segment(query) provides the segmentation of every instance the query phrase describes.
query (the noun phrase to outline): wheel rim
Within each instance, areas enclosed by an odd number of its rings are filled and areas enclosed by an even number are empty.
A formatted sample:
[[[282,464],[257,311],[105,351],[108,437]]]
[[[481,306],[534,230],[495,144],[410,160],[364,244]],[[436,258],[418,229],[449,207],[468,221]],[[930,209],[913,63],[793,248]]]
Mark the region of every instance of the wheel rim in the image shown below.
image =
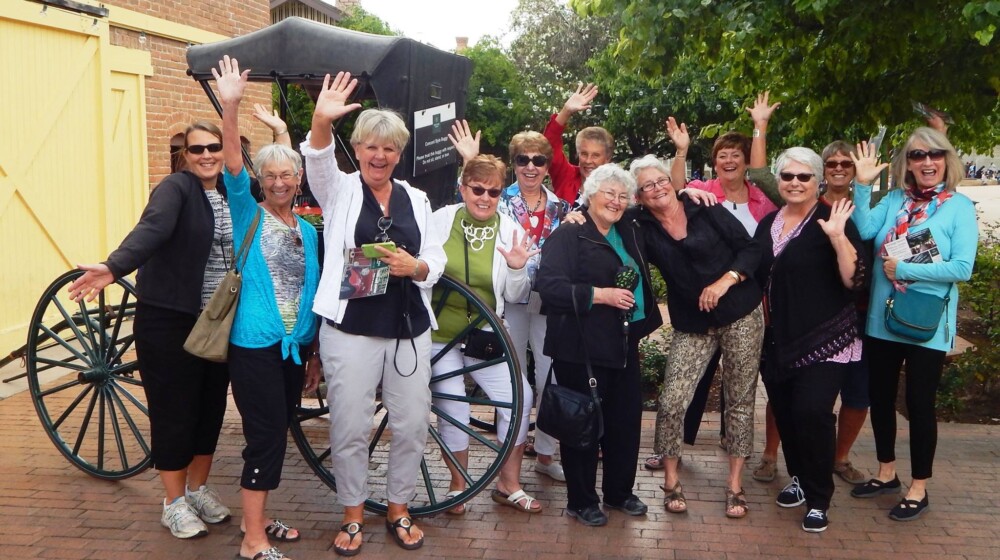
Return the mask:
[[[45,430],[59,451],[80,469],[96,477],[111,480],[126,478],[144,470],[150,463],[147,435],[149,431],[148,412],[135,358],[132,328],[136,299],[135,289],[127,280],[120,279],[100,292],[94,302],[72,302],[67,293],[67,286],[82,275],[82,271],[71,271],[57,278],[45,291],[37,305],[30,324],[26,353],[27,378],[34,405]]]
[[[450,293],[458,293],[468,301],[473,314],[471,325],[431,358],[435,364],[445,352],[460,344],[468,329],[489,326],[499,333],[504,352],[502,357],[469,367],[465,367],[433,377],[435,382],[448,377],[463,376],[476,370],[497,364],[505,364],[513,387],[511,401],[495,401],[470,388],[465,395],[454,396],[433,392],[431,397],[468,402],[473,410],[470,425],[463,425],[432,405],[432,417],[427,445],[424,452],[417,483],[416,495],[409,505],[410,514],[416,516],[432,515],[466,502],[491,483],[513,449],[515,437],[520,425],[520,410],[523,392],[521,372],[512,344],[499,316],[466,285],[445,274],[436,286]],[[336,491],[336,481],[330,469],[329,413],[324,394],[317,393],[312,399],[304,397],[291,426],[292,435],[305,460],[324,483]],[[449,423],[470,434],[469,468],[461,473],[468,487],[456,496],[447,497],[450,475],[443,457],[453,460],[454,456],[443,447],[438,427],[441,422]],[[368,482],[372,497],[384,496],[388,454],[387,413],[379,400],[376,405],[369,445],[369,463]],[[510,424],[501,443],[488,432],[495,431],[494,410],[499,407],[512,410]],[[368,511],[383,514],[387,511],[387,503],[369,498],[364,504]]]

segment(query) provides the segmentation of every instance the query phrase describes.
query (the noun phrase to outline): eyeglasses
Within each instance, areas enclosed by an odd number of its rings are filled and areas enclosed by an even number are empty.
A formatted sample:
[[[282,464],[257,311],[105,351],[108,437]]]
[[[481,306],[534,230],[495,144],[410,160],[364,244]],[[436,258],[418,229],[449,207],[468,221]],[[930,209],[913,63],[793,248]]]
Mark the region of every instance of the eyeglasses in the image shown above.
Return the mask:
[[[668,177],[661,177],[661,178],[644,184],[639,187],[641,191],[646,192],[652,191],[656,188],[664,189],[671,184],[671,179]]]
[[[392,225],[392,220],[391,216],[383,216],[378,219],[377,226],[381,231],[378,235],[377,233],[374,240],[377,243],[382,243],[390,241],[390,238],[387,231]]]
[[[942,149],[922,150],[917,149],[907,152],[906,156],[909,161],[918,162],[923,161],[928,157],[933,161],[940,161],[946,157],[947,151]]]
[[[783,172],[778,174],[781,180],[788,182],[792,181],[793,179],[797,179],[801,182],[804,183],[809,181],[815,177],[815,175],[811,173],[799,173],[797,174],[793,173]]]
[[[185,150],[195,155],[201,155],[207,149],[211,153],[217,153],[223,150],[223,143],[211,143],[213,144],[201,145],[188,145]]]
[[[629,199],[629,195],[626,193],[622,193],[620,194],[613,191],[607,190],[601,190],[600,192],[608,202],[615,201],[628,204]]]
[[[495,199],[499,197],[502,192],[500,188],[492,189],[487,189],[481,186],[475,186],[464,184],[462,185],[469,189],[470,189],[473,195],[477,196],[481,196],[485,193],[488,193],[490,197]]]
[[[298,176],[295,174],[290,172],[286,172],[279,175],[265,175],[261,177],[262,183],[273,184],[279,179],[284,183],[289,183],[293,181]]]
[[[521,167],[526,166],[530,163],[534,164],[535,167],[544,167],[548,162],[548,158],[543,155],[528,156],[523,154],[515,156],[514,160],[516,165]]]
[[[848,161],[840,160],[829,160],[824,163],[825,168],[830,169],[834,169],[841,168],[845,170],[849,170],[854,168],[854,162],[847,160]]]

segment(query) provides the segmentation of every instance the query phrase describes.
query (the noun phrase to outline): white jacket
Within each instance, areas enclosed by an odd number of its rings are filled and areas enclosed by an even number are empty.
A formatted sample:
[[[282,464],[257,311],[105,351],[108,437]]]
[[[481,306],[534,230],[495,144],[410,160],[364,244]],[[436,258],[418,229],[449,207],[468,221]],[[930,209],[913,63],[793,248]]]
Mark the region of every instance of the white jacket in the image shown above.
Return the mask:
[[[310,144],[308,136],[299,148],[305,159],[310,187],[323,211],[325,253],[322,273],[312,309],[317,314],[338,323],[343,320],[349,300],[340,299],[340,288],[343,280],[344,252],[346,248],[354,248],[354,230],[362,209],[363,195],[360,172],[345,174],[337,167],[333,144],[321,150],[314,149]],[[443,245],[448,233],[440,234],[437,229],[428,227],[432,213],[430,203],[425,193],[400,180],[410,198],[414,215],[421,237],[421,243],[417,256],[428,266],[428,275],[424,281],[415,283],[421,290],[421,298],[429,316],[432,329],[438,328],[430,301],[430,290],[440,277],[443,272],[446,261]]]
[[[502,255],[495,249],[492,261],[492,281],[496,303],[496,314],[503,318],[505,301],[517,302],[527,297],[530,290],[530,281],[528,277],[526,266],[519,269],[511,269]],[[463,202],[440,208],[433,213],[431,225],[435,238],[442,237],[446,240],[452,229],[457,211],[465,206]],[[526,235],[518,224],[504,214],[498,214],[500,219],[498,237],[496,247],[502,247],[508,251],[512,249],[513,243],[513,232],[518,231],[520,241]],[[426,293],[425,297],[430,298],[431,287],[422,288]],[[460,276],[458,280],[465,281]]]

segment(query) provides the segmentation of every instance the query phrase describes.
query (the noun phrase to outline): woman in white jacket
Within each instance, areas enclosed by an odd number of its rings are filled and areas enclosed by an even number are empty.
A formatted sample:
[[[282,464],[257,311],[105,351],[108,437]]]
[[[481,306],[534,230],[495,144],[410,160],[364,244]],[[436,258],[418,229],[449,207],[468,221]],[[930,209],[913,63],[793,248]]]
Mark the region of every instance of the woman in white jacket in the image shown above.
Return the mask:
[[[496,212],[506,170],[504,164],[493,156],[479,155],[466,162],[461,179],[460,192],[464,202],[439,209],[433,214],[431,225],[436,237],[445,237],[444,250],[448,258],[445,272],[464,281],[483,299],[494,306],[498,316],[503,317],[505,300],[520,301],[531,290],[525,264],[539,249],[532,249],[533,239],[508,217]],[[541,505],[520,487],[520,471],[532,403],[532,392],[526,380],[522,378],[521,421],[512,453],[502,467],[496,488],[490,497],[496,502],[529,513],[541,512]],[[432,334],[432,354],[436,355],[467,327],[472,317],[466,299],[453,293],[446,300],[437,317],[438,329]],[[468,340],[466,345],[455,345],[433,365],[432,378],[494,358],[487,346]],[[476,370],[469,374],[492,400],[512,402],[513,388],[506,364],[502,363]],[[448,422],[439,422],[439,429],[443,441],[463,470],[468,467],[469,435],[458,427]],[[469,403],[436,396],[434,405],[453,418],[468,424],[470,413]],[[436,394],[465,395],[464,375],[431,382],[431,390]],[[466,482],[457,465],[450,463],[451,479],[448,498],[464,492]],[[512,410],[499,407],[497,432],[502,440],[510,424]],[[433,307],[437,307],[443,291],[435,289],[432,297]],[[459,505],[448,512],[455,514],[465,513],[465,505]],[[502,351],[498,344],[492,344],[493,351]],[[488,339],[491,333],[478,333]]]

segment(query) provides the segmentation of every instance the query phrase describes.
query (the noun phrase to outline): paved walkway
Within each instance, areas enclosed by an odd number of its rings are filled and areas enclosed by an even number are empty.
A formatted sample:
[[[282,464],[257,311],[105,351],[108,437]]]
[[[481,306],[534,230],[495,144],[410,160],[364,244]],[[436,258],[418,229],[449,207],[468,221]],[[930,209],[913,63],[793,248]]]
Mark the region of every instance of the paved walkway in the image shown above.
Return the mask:
[[[803,509],[783,510],[772,503],[786,478],[765,485],[748,479],[744,485],[752,511],[744,521],[724,518],[723,485],[726,460],[713,435],[718,429],[717,415],[704,423],[702,442],[685,450],[682,476],[690,510],[685,516],[664,513],[660,477],[639,468],[636,493],[651,505],[648,517],[634,519],[612,511],[607,528],[586,528],[562,515],[565,487],[525,469],[525,488],[546,504],[545,512],[530,517],[492,503],[485,492],[475,497],[465,517],[440,516],[422,520],[428,543],[421,551],[406,553],[387,540],[381,519],[370,515],[362,558],[517,558],[521,559],[676,558],[877,558],[1000,559],[1000,483],[997,466],[1000,459],[1000,426],[942,424],[935,477],[930,488],[932,511],[914,523],[895,523],[885,516],[897,498],[885,496],[870,501],[849,498],[848,489],[838,478],[829,531],[814,536],[799,529]],[[154,472],[148,471],[122,482],[105,482],[90,477],[68,464],[50,443],[35,414],[29,394],[24,391],[0,401],[0,558],[123,559],[234,558],[240,541],[238,519],[213,528],[210,536],[194,541],[178,541],[159,525],[161,496]],[[271,512],[303,530],[304,540],[284,548],[297,559],[335,558],[330,543],[340,511],[331,492],[317,480],[290,443],[283,486],[272,495]],[[211,483],[238,515],[241,436],[235,408],[231,404]],[[855,448],[854,463],[863,469],[874,466],[873,441],[867,427]],[[644,416],[643,457],[651,451],[653,414]],[[899,439],[901,465],[908,466],[908,433],[903,429]],[[757,409],[761,419],[764,400],[762,394]],[[761,427],[758,431],[757,450],[762,447]]]

